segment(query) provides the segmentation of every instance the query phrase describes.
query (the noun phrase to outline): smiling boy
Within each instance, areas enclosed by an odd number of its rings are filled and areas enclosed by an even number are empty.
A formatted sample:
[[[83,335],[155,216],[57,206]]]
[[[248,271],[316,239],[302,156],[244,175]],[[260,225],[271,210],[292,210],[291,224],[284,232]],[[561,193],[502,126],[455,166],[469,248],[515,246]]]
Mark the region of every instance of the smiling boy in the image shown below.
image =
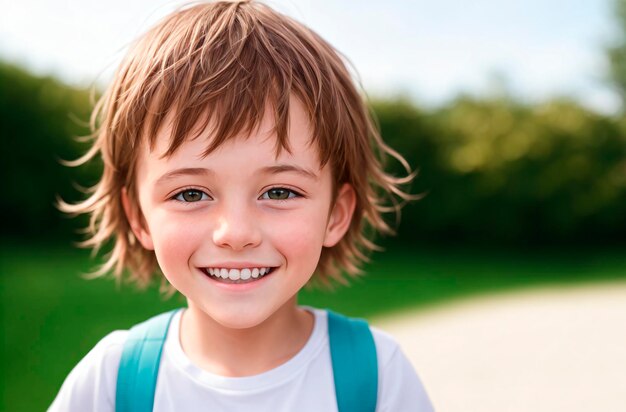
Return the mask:
[[[188,306],[181,319],[181,343],[191,359],[201,367],[226,376],[245,376],[257,374],[277,366],[294,356],[310,336],[313,325],[313,315],[296,306],[296,294],[309,280],[316,268],[322,247],[333,247],[347,230],[355,203],[354,191],[347,183],[339,190],[331,212],[332,180],[329,165],[321,168],[316,151],[310,149],[311,134],[305,112],[296,99],[290,101],[288,134],[291,154],[284,150],[277,157],[271,117],[266,115],[253,135],[234,137],[208,155],[204,155],[210,136],[200,135],[197,139],[185,142],[172,156],[164,158],[170,133],[168,127],[159,133],[153,151],[144,147],[137,160],[136,178],[139,202],[145,223],[130,211],[132,232],[147,250],[154,250],[160,267],[170,284],[187,298]],[[122,198],[130,212],[128,196]]]
[[[324,310],[297,305],[297,292],[310,282],[346,282],[346,278],[357,274],[367,252],[375,247],[364,233],[369,229],[391,232],[381,215],[392,196],[410,199],[399,187],[413,178],[393,178],[380,167],[385,154],[406,162],[383,143],[341,58],[329,44],[301,24],[261,4],[245,1],[201,4],[175,11],[137,41],[120,67],[113,82],[97,106],[94,118],[94,145],[82,162],[99,155],[105,160],[102,178],[90,198],[77,205],[61,205],[66,212],[92,214],[91,236],[84,244],[98,248],[112,238],[115,248],[100,273],[113,270],[120,277],[125,269],[142,285],[162,274],[171,287],[186,297],[188,307],[171,315],[159,362],[153,410],[280,411],[338,411],[328,328],[330,315]],[[69,375],[49,410],[112,411],[119,407],[119,372],[129,331],[116,331],[103,338]],[[372,327],[377,367],[376,411],[429,411],[433,409],[418,377],[393,338]]]

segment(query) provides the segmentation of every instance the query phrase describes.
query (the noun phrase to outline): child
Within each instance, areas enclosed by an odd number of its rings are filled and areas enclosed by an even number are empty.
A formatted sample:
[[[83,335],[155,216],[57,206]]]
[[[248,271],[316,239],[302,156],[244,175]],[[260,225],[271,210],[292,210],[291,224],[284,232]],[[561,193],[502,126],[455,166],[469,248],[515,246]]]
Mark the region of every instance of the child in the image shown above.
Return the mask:
[[[337,363],[358,344],[353,342],[339,359],[331,359],[330,312],[297,305],[297,292],[310,281],[328,285],[331,280],[347,283],[342,274],[356,275],[367,251],[375,247],[364,233],[369,229],[390,232],[380,213],[399,207],[394,194],[403,201],[411,198],[398,187],[410,181],[385,174],[381,166],[382,155],[391,154],[406,166],[406,162],[382,142],[339,54],[320,37],[302,25],[262,4],[245,1],[200,4],[172,13],[140,38],[123,61],[113,82],[96,107],[93,119],[95,143],[82,162],[101,155],[105,164],[102,178],[89,198],[78,205],[61,204],[64,212],[91,214],[91,236],[84,244],[97,248],[112,239],[115,247],[100,273],[114,269],[118,277],[126,268],[134,279],[144,286],[160,271],[171,287],[185,296],[189,307],[169,315],[162,329],[164,343],[155,356],[154,393],[139,384],[155,411],[338,411],[340,389],[346,385],[337,379]],[[55,411],[121,411],[121,378],[130,332],[116,331],[103,338],[70,373],[49,410]],[[373,394],[377,411],[429,411],[433,410],[421,382],[395,341],[383,332],[372,327],[377,386],[357,394],[365,399]],[[362,377],[355,371],[346,381],[360,382]],[[385,199],[392,200],[394,207],[385,206]]]

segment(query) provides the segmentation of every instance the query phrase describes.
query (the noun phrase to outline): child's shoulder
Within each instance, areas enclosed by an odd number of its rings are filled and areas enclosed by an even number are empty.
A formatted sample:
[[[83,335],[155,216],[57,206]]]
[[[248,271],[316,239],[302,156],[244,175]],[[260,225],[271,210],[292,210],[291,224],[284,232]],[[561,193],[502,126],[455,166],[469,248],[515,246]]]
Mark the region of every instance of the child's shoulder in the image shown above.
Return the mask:
[[[117,370],[121,356],[124,344],[129,332],[128,330],[116,330],[106,335],[96,344],[78,364],[75,369],[79,367],[86,369],[91,369],[96,368],[104,372],[109,369]]]
[[[116,330],[103,337],[85,356],[76,366],[70,374],[87,374],[96,373],[100,376],[111,376],[116,379],[117,370],[125,341],[129,332],[128,330]],[[108,374],[106,372],[113,372]]]
[[[409,410],[432,412],[433,408],[426,391],[412,363],[405,354],[401,346],[393,336],[381,329],[370,324],[369,327],[373,337],[376,348],[378,369],[378,410],[402,411]]]
[[[406,355],[403,349],[394,336],[377,327],[370,325],[370,329],[375,343],[377,356],[380,379],[385,381],[394,380],[403,380],[407,378],[410,380],[417,377],[415,371],[414,367]]]
[[[387,365],[397,353],[401,351],[400,345],[392,335],[374,326],[370,325],[370,329],[376,346],[379,365]]]
[[[379,406],[376,410],[412,410],[432,412],[433,408],[423,384],[412,363],[393,336],[382,330],[370,325],[376,346],[379,372]]]
[[[72,370],[65,380],[49,411],[84,410],[110,410],[114,403],[112,396],[115,392],[118,368],[125,340],[128,334],[127,330],[119,330],[110,333],[100,340],[82,359]]]

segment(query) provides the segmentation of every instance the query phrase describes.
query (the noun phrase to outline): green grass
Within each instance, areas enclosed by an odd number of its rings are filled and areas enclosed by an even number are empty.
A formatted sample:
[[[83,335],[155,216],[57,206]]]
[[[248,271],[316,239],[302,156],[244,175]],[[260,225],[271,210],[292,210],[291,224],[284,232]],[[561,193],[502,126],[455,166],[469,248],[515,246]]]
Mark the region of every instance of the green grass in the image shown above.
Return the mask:
[[[185,304],[178,296],[164,302],[155,287],[141,293],[129,286],[118,288],[112,279],[83,280],[79,274],[90,269],[93,263],[85,252],[54,245],[13,245],[3,242],[0,249],[0,286],[2,333],[0,410],[17,411],[44,410],[52,400],[67,373],[99,339],[112,330],[129,327],[153,314]],[[412,250],[395,250],[374,256],[374,262],[367,267],[367,277],[356,280],[350,288],[342,288],[334,292],[303,291],[300,296],[300,303],[333,309],[349,315],[371,318],[409,309],[444,303],[448,300],[510,289],[550,284],[563,284],[626,279],[626,253],[618,249],[535,252],[489,252],[481,250],[433,250],[416,248]]]

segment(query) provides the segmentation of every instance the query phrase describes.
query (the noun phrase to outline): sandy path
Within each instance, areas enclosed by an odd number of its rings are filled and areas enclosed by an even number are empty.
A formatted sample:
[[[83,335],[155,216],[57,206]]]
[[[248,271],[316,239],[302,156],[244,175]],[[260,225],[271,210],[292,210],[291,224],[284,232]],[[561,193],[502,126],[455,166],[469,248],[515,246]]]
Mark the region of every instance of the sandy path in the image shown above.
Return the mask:
[[[626,282],[563,288],[548,288],[473,299],[398,317],[376,319],[373,324],[393,334],[399,341],[423,380],[437,411],[528,412],[626,411]]]

